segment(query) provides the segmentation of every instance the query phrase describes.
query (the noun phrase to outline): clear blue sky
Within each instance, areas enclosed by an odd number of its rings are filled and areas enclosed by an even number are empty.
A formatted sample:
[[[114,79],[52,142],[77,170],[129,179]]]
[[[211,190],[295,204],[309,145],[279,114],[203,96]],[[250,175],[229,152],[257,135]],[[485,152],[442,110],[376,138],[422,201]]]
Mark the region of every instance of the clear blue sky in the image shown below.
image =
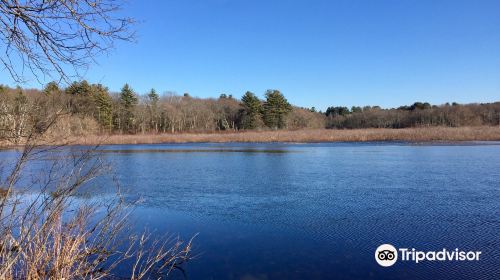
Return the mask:
[[[462,103],[500,101],[500,1],[462,0],[445,1],[435,0],[355,0],[333,1],[305,0],[301,1],[241,0],[186,0],[146,1],[129,1],[123,12],[141,21],[137,26],[138,42],[133,44],[118,44],[117,49],[108,56],[99,58],[100,66],[95,66],[87,72],[85,78],[92,82],[101,82],[116,92],[127,81],[137,92],[142,93],[153,87],[160,92],[169,90],[201,97],[217,97],[221,92],[239,97],[248,89],[262,97],[265,89],[274,88],[281,90],[292,104],[307,107],[314,106],[322,110],[331,105],[378,105],[390,107],[422,101],[438,104],[454,101]],[[1,73],[0,81],[10,83],[6,73]]]

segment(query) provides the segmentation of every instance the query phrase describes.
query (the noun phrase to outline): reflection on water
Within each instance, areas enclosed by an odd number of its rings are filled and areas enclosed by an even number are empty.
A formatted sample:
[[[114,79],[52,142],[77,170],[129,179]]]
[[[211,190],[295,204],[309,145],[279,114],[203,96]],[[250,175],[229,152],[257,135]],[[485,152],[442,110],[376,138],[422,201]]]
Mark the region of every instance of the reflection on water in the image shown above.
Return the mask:
[[[500,273],[499,232],[500,224],[500,145],[409,145],[402,143],[274,144],[201,144],[105,146],[101,148],[102,155],[114,165],[115,176],[100,179],[88,194],[97,197],[111,194],[115,191],[111,179],[119,180],[122,192],[129,201],[144,200],[133,216],[133,223],[138,231],[146,226],[155,232],[177,233],[186,238],[198,233],[195,250],[200,256],[188,265],[187,272],[190,279],[469,279],[496,279]],[[447,262],[398,263],[390,268],[382,268],[374,261],[374,250],[382,243],[422,250],[462,249],[483,251],[479,263]]]
[[[289,153],[295,151],[291,151],[282,149],[116,149],[114,150],[110,149],[98,150],[99,153],[120,153],[124,154],[139,153]]]

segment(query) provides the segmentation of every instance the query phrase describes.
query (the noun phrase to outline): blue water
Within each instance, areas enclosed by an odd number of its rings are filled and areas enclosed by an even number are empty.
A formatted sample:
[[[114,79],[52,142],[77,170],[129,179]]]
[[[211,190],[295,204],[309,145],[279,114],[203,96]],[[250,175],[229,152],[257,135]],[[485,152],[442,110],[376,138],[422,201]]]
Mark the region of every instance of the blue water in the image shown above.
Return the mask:
[[[194,250],[197,257],[185,266],[189,279],[488,279],[500,279],[500,143],[421,145],[393,143],[279,144],[172,144],[104,146],[100,154],[114,166],[114,172],[124,194],[129,201],[143,200],[131,218],[136,232],[146,227],[158,234],[167,232],[189,238],[197,233]],[[482,251],[480,261],[458,262],[398,262],[390,268],[379,267],[374,258],[375,249],[383,243],[426,251],[458,248],[467,251]],[[112,194],[116,189],[100,183],[98,192]]]

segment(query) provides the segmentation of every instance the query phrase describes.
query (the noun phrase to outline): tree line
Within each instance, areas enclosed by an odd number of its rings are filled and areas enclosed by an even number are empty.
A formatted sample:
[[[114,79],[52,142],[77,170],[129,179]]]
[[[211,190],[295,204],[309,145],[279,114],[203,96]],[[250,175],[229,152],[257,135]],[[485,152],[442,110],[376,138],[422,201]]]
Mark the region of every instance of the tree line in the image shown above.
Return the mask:
[[[86,81],[77,81],[62,89],[56,82],[48,83],[42,90],[15,88],[0,85],[0,133],[13,139],[19,139],[26,135],[28,127],[47,112],[57,113],[62,115],[54,129],[54,135],[73,135],[103,133],[122,133],[127,134],[229,131],[270,129],[334,128],[343,129],[366,128],[401,128],[423,126],[459,126],[500,125],[500,102],[479,104],[453,104],[433,105],[426,102],[417,102],[412,105],[389,109],[383,109],[379,106],[351,107],[328,107],[325,112],[317,111],[313,108],[302,108],[291,105],[279,90],[266,90],[263,100],[251,92],[245,92],[240,100],[224,93],[217,98],[195,98],[186,93],[181,96],[171,92],[160,94],[154,89],[144,94],[137,94],[130,85],[125,84],[119,92],[110,92],[108,88],[101,84],[92,84]]]
[[[110,92],[108,88],[100,84],[92,84],[86,81],[78,81],[62,89],[56,82],[49,83],[41,90],[34,89],[10,88],[6,86],[0,86],[0,132],[10,134],[14,138],[22,137],[26,133],[25,129],[33,119],[47,111],[59,111],[63,116],[57,126],[62,134],[109,133],[163,133],[228,131],[258,129],[285,129],[318,128],[324,127],[325,116],[307,109],[292,106],[279,90],[267,90],[263,101],[251,92],[246,92],[239,101],[231,95],[222,94],[217,98],[195,98],[186,93],[182,95],[169,92],[160,95],[154,88],[144,94],[137,94],[130,85],[125,84],[119,92]]]
[[[496,126],[500,125],[500,102],[475,104],[459,104],[455,102],[441,105],[432,105],[427,102],[416,102],[411,105],[401,106],[397,108],[383,109],[378,106],[368,106],[362,107],[354,106],[350,108],[344,107],[328,107],[325,113],[326,117],[326,128],[344,128],[348,129],[363,128],[406,128],[411,127],[434,126],[461,127],[459,126]]]

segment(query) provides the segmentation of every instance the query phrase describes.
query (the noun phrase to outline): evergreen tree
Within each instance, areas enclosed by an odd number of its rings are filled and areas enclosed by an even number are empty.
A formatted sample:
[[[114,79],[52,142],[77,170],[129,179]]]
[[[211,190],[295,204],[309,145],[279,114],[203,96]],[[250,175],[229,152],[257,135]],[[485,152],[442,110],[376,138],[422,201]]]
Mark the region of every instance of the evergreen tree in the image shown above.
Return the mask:
[[[159,96],[156,92],[154,88],[152,89],[151,89],[147,96],[148,98],[149,103],[148,105],[150,117],[150,124],[151,128],[155,130],[155,132],[158,132],[158,106]]]
[[[54,81],[52,81],[47,84],[43,90],[44,94],[49,95],[56,93],[60,91],[58,84]]]
[[[84,80],[80,82],[74,82],[64,91],[68,94],[74,95],[77,96],[90,96],[92,93],[92,89],[90,84],[85,80]]]
[[[70,95],[73,97],[69,99],[68,106],[71,112],[75,114],[94,114],[94,99],[92,96],[92,86],[86,81],[84,80],[79,82],[73,82],[70,86],[65,89],[65,93]]]
[[[269,127],[274,129],[283,128],[286,126],[285,119],[287,114],[292,110],[292,106],[288,102],[281,92],[277,90],[268,90],[266,93],[266,101],[263,106],[263,111],[264,123]]]
[[[134,126],[135,120],[134,108],[138,101],[137,97],[130,86],[126,83],[121,90],[120,99],[121,104],[122,108],[122,116],[121,121],[119,124],[119,128],[123,130],[124,129],[128,131],[128,132],[132,132]]]
[[[148,99],[149,99],[151,103],[156,105],[159,100],[159,95],[157,94],[155,89],[153,87],[148,94]]]
[[[338,106],[336,107],[328,107],[325,114],[327,115],[325,116],[333,116],[331,117],[340,116],[345,116],[350,114],[351,113],[347,107]]]
[[[360,113],[362,112],[362,108],[358,106],[352,106],[351,108],[351,112],[354,113]]]
[[[95,108],[96,110],[95,115],[99,123],[103,128],[107,129],[111,129],[112,127],[113,120],[112,99],[108,92],[108,88],[101,85],[102,84],[92,85],[93,95],[96,107]]]
[[[254,129],[258,127],[261,120],[261,113],[262,109],[261,102],[252,92],[248,91],[242,96],[242,101],[245,113],[245,114],[242,120],[242,124],[244,129]]]

